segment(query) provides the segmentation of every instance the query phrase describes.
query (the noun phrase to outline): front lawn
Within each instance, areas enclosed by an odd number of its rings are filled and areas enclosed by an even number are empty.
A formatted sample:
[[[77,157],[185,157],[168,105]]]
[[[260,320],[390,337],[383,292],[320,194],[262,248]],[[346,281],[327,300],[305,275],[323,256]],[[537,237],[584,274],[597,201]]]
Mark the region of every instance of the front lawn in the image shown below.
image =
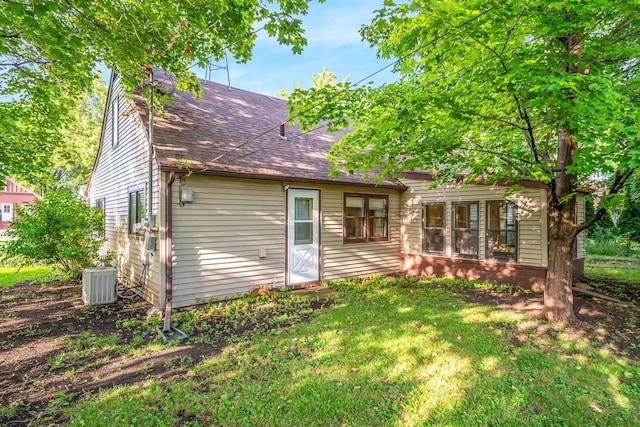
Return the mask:
[[[577,425],[640,425],[640,361],[612,346],[597,329],[555,326],[500,307],[500,296],[493,307],[469,302],[486,291],[469,284],[438,279],[394,279],[378,278],[363,282],[335,282],[330,284],[344,293],[340,301],[314,315],[308,322],[296,322],[288,328],[274,328],[224,346],[220,351],[193,365],[183,377],[166,381],[156,377],[141,384],[109,388],[66,409],[68,425],[242,425],[251,426],[292,425]],[[524,308],[535,305],[538,296],[523,295]],[[504,299],[510,298],[507,287]]]

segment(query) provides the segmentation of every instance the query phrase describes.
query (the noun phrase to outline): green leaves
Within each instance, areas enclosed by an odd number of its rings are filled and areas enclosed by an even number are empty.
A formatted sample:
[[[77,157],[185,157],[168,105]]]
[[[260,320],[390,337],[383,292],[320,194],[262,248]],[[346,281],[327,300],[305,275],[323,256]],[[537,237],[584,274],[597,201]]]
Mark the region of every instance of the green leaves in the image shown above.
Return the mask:
[[[121,76],[124,87],[130,91],[145,79],[147,67],[158,67],[177,75],[179,87],[200,94],[199,84],[188,68],[194,62],[205,64],[210,56],[219,59],[228,51],[238,62],[250,59],[255,40],[254,23],[262,22],[269,34],[299,53],[306,43],[299,16],[307,13],[309,0],[272,0],[265,4],[257,0],[230,0],[224,1],[186,0],[106,1],[80,0],[74,1],[48,0],[31,2],[13,1],[0,4],[0,175],[11,174],[33,181],[31,159],[41,157],[43,161],[35,166],[45,169],[52,164],[46,153],[52,151],[60,137],[59,128],[71,120],[68,113],[72,106],[91,86],[97,65],[101,63],[114,67]]]
[[[453,175],[464,172],[470,181],[479,178],[490,181],[526,178],[551,184],[561,174],[570,173],[573,186],[595,173],[610,173],[637,167],[640,151],[640,76],[637,65],[640,60],[640,23],[637,17],[638,1],[632,4],[610,1],[565,3],[505,1],[488,6],[482,2],[412,0],[400,5],[387,1],[361,33],[365,40],[378,47],[378,55],[387,58],[400,58],[394,68],[400,76],[397,82],[376,87],[335,86],[295,91],[289,99],[291,112],[304,127],[311,128],[325,120],[345,126],[352,124],[352,130],[330,153],[338,169],[365,169],[376,166],[380,175],[418,169]],[[573,144],[569,164],[558,167],[561,156],[557,137],[560,129],[570,132]],[[574,192],[572,188],[558,193],[558,200]]]
[[[83,268],[93,266],[98,262],[98,251],[104,240],[94,238],[97,233],[103,233],[103,215],[99,210],[87,206],[85,202],[74,195],[71,191],[65,189],[49,192],[45,197],[17,210],[18,217],[12,221],[8,236],[16,238],[8,243],[4,249],[4,256],[16,259],[24,265],[31,265],[35,262],[57,265],[68,274],[78,276]]]

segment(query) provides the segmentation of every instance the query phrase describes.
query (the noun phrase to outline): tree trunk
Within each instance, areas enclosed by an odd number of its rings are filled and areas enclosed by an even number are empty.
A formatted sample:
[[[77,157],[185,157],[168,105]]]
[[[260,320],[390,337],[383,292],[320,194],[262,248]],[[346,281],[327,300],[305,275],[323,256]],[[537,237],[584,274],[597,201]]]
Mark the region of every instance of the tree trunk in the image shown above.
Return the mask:
[[[549,237],[548,267],[546,274],[546,282],[544,292],[544,314],[547,320],[554,322],[570,322],[575,318],[573,308],[572,276],[573,270],[572,256],[573,252],[575,203],[575,199],[572,203],[562,203],[561,211],[550,208],[548,217]]]

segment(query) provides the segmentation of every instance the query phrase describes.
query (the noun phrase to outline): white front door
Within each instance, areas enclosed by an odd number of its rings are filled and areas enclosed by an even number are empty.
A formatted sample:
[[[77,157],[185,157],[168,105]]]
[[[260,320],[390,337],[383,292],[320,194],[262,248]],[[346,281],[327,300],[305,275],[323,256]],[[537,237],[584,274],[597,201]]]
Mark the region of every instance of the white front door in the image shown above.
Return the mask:
[[[288,210],[287,214],[288,238],[288,284],[295,284],[319,280],[319,190],[288,190]]]
[[[10,204],[2,204],[2,209],[0,221],[5,222],[10,221],[12,218],[12,205]]]

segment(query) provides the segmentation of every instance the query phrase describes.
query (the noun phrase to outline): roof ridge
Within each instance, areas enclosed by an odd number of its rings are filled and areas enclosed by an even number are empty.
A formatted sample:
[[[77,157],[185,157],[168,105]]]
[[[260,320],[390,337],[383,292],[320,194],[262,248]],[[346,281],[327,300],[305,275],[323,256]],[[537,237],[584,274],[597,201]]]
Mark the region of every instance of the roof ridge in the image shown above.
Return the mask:
[[[210,85],[220,86],[228,89],[232,89],[244,92],[250,94],[254,96],[257,95],[268,98],[278,101],[286,103],[286,99],[276,97],[276,96],[267,95],[262,93],[249,90],[229,85],[221,83],[203,79],[198,77],[198,80],[204,88],[205,84]]]

